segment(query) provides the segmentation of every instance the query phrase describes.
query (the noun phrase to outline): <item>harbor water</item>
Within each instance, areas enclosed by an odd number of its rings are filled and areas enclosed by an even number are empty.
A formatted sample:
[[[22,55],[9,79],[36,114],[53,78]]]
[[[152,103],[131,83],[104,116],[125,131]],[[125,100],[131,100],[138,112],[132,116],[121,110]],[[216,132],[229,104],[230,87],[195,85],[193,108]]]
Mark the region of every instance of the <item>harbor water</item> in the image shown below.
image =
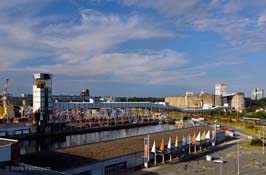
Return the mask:
[[[107,131],[103,131],[87,133],[66,136],[48,137],[39,139],[25,140],[21,140],[20,143],[20,150],[21,154],[23,154],[40,151],[47,150],[55,150],[63,148],[94,143],[122,138],[125,138],[135,136],[148,134],[165,131],[178,129],[178,126],[172,125],[162,124],[164,125],[155,125],[139,127],[135,128],[123,129]]]

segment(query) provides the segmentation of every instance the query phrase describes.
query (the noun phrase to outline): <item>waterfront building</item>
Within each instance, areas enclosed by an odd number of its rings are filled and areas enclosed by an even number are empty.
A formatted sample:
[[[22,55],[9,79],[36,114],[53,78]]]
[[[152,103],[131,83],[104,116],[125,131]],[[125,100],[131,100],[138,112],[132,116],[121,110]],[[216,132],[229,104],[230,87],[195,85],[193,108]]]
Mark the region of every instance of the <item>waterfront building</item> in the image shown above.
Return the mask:
[[[90,94],[89,89],[82,89],[81,94],[80,92],[80,96],[84,97],[85,96],[90,96]]]
[[[227,95],[227,85],[223,83],[217,83],[215,86],[215,95],[218,95],[223,96]]]
[[[35,113],[39,113],[39,121],[46,123],[48,123],[47,122],[51,116],[51,112],[53,108],[52,95],[52,76],[51,74],[41,73],[37,73],[33,75],[33,112]]]
[[[215,103],[215,95],[213,94],[206,93],[202,92],[199,94],[195,94],[192,92],[186,92],[185,96],[166,96],[164,101],[170,105],[179,107],[187,109],[195,109],[210,108],[216,106]]]
[[[253,88],[251,91],[251,99],[254,100],[258,100],[264,98],[264,90],[260,88]]]
[[[199,94],[194,94],[190,92],[185,94],[187,95],[183,96],[166,96],[165,98],[165,102],[172,106],[181,107],[181,108],[190,109],[209,109],[213,107],[223,106],[226,107],[234,109],[238,111],[242,111],[243,110],[245,106],[245,102],[244,93],[242,92],[238,92],[225,95],[218,95],[206,93],[203,92]]]

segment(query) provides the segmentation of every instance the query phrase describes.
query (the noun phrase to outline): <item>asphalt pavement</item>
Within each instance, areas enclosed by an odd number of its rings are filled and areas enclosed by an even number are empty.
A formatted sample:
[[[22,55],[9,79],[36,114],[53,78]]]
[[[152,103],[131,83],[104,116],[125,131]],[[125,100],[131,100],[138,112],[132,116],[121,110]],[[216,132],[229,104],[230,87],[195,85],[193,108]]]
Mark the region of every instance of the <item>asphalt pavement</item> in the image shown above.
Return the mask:
[[[255,135],[244,132],[236,128],[229,126],[233,129],[240,134],[240,139],[234,140],[224,143],[200,152],[194,153],[190,155],[186,158],[177,158],[162,164],[152,167],[140,170],[135,172],[129,173],[131,175],[196,175],[236,175],[238,172],[238,155],[239,157],[239,165],[240,175],[266,175],[266,155],[262,154],[262,148],[242,148],[241,145],[248,143],[247,137],[251,136],[255,137]],[[216,163],[212,161],[206,161],[206,155],[210,155],[214,159],[223,160],[225,163]],[[239,155],[238,152],[238,148],[239,146]],[[238,146],[238,141],[240,144]]]

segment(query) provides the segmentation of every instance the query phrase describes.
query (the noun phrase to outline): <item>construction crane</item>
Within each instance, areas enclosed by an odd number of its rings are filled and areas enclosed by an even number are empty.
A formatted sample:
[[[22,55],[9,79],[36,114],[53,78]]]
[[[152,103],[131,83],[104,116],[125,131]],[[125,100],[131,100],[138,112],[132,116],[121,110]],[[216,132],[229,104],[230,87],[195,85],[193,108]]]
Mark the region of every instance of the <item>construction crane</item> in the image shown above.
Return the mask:
[[[8,116],[8,108],[7,110],[8,106],[8,103],[7,105],[8,102],[7,103],[8,90],[8,81],[10,80],[6,79],[5,81],[3,93],[1,94],[3,94],[1,99],[3,104],[4,111],[3,116],[3,118],[7,118]]]
[[[4,118],[8,121],[7,122],[9,121],[9,117],[13,118],[12,117],[12,115],[10,111],[11,109],[12,111],[13,107],[10,103],[9,105],[8,98],[8,85],[9,79],[6,79],[5,81],[4,88],[1,99],[3,106],[4,110],[2,118]]]

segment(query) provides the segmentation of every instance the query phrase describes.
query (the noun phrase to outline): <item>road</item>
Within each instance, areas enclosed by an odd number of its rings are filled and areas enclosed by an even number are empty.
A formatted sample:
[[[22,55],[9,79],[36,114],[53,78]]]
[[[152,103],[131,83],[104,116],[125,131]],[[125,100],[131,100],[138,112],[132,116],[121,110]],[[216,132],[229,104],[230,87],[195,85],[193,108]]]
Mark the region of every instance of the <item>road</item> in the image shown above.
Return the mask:
[[[241,138],[245,138],[245,139],[249,137],[247,136],[252,136],[253,138],[257,138],[258,136],[254,134],[250,133],[247,132],[235,127],[231,125],[223,125],[229,128],[232,128],[234,130],[235,134],[238,134]]]
[[[239,159],[240,165],[240,175],[266,175],[266,155],[263,155],[261,149],[241,148],[241,144],[247,143],[247,139],[238,139],[218,145],[214,148],[193,154],[189,158],[185,159],[174,159],[173,161],[162,164],[158,166],[145,169],[135,172],[129,175],[175,175],[179,174],[186,175],[222,175],[236,175],[238,170],[238,156],[237,152],[238,144],[237,144],[239,140],[240,144]],[[206,155],[209,155],[216,159],[220,159],[226,162],[222,164],[220,163],[208,162],[204,159]],[[246,138],[251,134],[243,132],[237,128],[233,128],[242,135],[239,136]]]

